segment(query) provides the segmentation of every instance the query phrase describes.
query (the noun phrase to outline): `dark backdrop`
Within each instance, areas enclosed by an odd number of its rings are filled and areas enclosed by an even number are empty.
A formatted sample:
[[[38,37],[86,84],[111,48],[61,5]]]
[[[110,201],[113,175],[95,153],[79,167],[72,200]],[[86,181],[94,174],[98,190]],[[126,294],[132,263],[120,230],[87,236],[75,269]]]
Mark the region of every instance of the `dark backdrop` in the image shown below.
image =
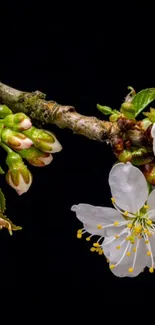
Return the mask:
[[[61,293],[64,286],[68,288],[87,295],[88,288],[104,293],[105,297],[109,296],[126,294],[132,298],[134,289],[139,294],[138,301],[143,301],[145,291],[154,288],[155,276],[146,272],[134,279],[120,279],[112,275],[104,258],[93,254],[89,250],[89,245],[85,241],[76,239],[76,230],[82,226],[70,210],[71,206],[81,202],[104,206],[110,206],[110,193],[108,185],[108,174],[115,160],[114,156],[109,146],[90,140],[78,135],[73,135],[70,130],[60,130],[54,126],[47,126],[47,128],[54,131],[63,146],[63,152],[54,155],[54,160],[52,164],[44,168],[36,168],[30,167],[34,177],[32,186],[28,192],[20,197],[5,183],[4,176],[0,177],[1,188],[5,191],[7,202],[7,214],[15,223],[23,226],[23,230],[10,237],[8,233],[3,230],[0,234],[0,280],[0,286],[14,288],[19,287],[42,288],[48,291],[55,288]],[[149,87],[155,87],[154,69],[152,52],[148,47],[149,37],[143,25],[143,17],[135,31],[129,23],[123,17],[120,24],[109,14],[108,25],[105,19],[106,14],[100,19],[95,20],[88,16],[82,17],[82,13],[75,19],[76,10],[68,17],[59,16],[59,11],[50,11],[48,6],[41,7],[37,12],[30,7],[20,7],[10,4],[1,18],[0,78],[2,82],[19,89],[27,91],[39,90],[47,94],[47,98],[63,104],[73,105],[82,114],[103,117],[96,107],[97,103],[108,105],[116,109],[119,108],[127,92],[127,86],[133,86],[137,91]],[[147,35],[147,47],[142,43]],[[1,158],[5,156],[1,150]]]

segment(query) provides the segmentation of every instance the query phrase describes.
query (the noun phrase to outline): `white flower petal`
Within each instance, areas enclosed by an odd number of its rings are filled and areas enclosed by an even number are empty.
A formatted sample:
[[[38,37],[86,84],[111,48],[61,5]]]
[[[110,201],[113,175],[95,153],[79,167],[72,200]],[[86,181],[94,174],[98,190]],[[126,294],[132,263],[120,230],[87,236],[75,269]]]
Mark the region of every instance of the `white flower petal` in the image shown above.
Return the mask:
[[[153,139],[153,151],[155,156],[155,124],[154,122],[151,130],[151,135]]]
[[[149,194],[148,198],[147,203],[149,207],[149,209],[155,209],[155,189]]]
[[[126,241],[122,244],[121,244],[123,240],[127,237],[127,231],[124,231],[126,232],[119,237],[120,238],[114,239],[112,242],[113,237],[106,237],[104,240],[103,245],[102,243],[102,248],[104,252],[104,255],[110,260],[111,264],[117,264],[117,263],[120,259],[123,254],[123,253],[126,248],[128,244],[128,241],[124,240]],[[126,265],[125,257],[122,261],[122,266],[125,262]],[[119,249],[116,248],[120,246],[122,247]]]
[[[155,257],[155,236],[151,236],[150,238],[149,236],[149,240],[151,245],[151,250],[154,257]]]
[[[148,258],[146,254],[146,247],[145,243],[143,239],[140,239],[138,248],[134,267],[133,272],[129,273],[128,269],[133,267],[134,258],[136,253],[132,251],[134,246],[135,248],[137,244],[137,240],[133,246],[132,244],[131,256],[126,256],[126,253],[124,257],[121,262],[120,260],[122,256],[123,256],[123,254],[127,248],[127,244],[128,242],[126,241],[119,250],[115,249],[114,244],[112,244],[110,249],[110,244],[109,247],[109,252],[108,250],[104,244],[102,245],[104,252],[104,253],[108,258],[110,260],[110,264],[112,264],[116,265],[120,261],[120,264],[111,270],[116,276],[121,277],[134,277],[141,273],[144,268],[145,268],[147,264]],[[125,234],[120,238],[122,239],[125,235]],[[120,244],[120,240],[116,242]]]
[[[154,221],[155,221],[155,209],[151,209],[153,210],[148,211],[148,218]]]
[[[125,221],[124,219],[119,213],[116,209],[105,207],[94,206],[87,204],[79,204],[71,207],[71,210],[75,212],[78,219],[83,223],[85,228],[89,233],[104,236],[105,234],[105,230],[103,229],[99,230],[96,225],[102,224],[103,227],[109,224],[113,224],[115,221],[122,222],[120,221]],[[118,228],[117,231],[119,231]],[[107,227],[106,230],[107,232]]]
[[[123,163],[119,163],[114,166],[111,170],[109,176],[109,183],[111,190],[112,195],[115,199],[117,204],[121,209],[126,210],[130,212],[135,213],[143,206],[147,199],[148,195],[148,189],[146,180],[144,176],[140,170],[132,165],[129,161],[125,164]]]

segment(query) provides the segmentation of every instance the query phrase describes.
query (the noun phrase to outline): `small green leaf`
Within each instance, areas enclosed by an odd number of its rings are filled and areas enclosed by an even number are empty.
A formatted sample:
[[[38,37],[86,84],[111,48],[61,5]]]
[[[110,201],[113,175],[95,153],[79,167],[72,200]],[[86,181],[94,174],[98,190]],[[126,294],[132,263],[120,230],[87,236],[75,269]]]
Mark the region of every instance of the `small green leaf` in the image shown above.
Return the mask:
[[[147,88],[149,89],[145,89],[137,93],[131,102],[134,105],[135,109],[135,117],[139,115],[147,106],[148,105],[153,101],[155,100],[155,88]]]
[[[97,107],[100,112],[101,110],[101,114],[102,113],[105,115],[109,115],[113,113],[113,111],[110,107],[106,106],[103,106],[99,104],[97,104]]]
[[[143,112],[143,115],[147,116],[149,120],[153,123],[155,123],[155,109],[154,108],[150,108],[150,112]]]
[[[3,213],[4,213],[4,212],[6,208],[6,202],[5,197],[1,189],[0,190],[0,212]]]

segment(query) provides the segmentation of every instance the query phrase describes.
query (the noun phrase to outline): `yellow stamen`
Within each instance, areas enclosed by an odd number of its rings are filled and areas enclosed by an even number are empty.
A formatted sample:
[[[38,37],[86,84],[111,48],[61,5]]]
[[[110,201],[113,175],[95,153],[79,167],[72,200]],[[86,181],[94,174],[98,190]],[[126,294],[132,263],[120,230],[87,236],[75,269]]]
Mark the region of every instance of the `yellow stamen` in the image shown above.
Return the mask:
[[[84,229],[80,229],[76,232],[82,234],[82,230]]]
[[[141,239],[143,237],[139,235],[138,238]]]
[[[150,242],[147,240],[145,240],[145,243],[148,244]]]
[[[119,237],[119,235],[115,235],[115,238],[118,239]]]
[[[104,253],[101,249],[98,254],[101,255],[105,254]]]
[[[120,244],[119,246],[116,246],[116,249],[120,249],[121,248]]]
[[[120,222],[116,221],[114,222],[114,226],[116,226],[120,224],[118,223]]]
[[[127,252],[126,255],[127,256],[131,256],[131,252]]]
[[[132,267],[127,270],[129,271],[127,272],[132,273],[134,269]]]
[[[150,269],[149,267],[149,272],[152,273],[154,272],[154,268],[152,266]]]
[[[77,233],[77,238],[80,239],[82,238],[82,234],[81,233]]]
[[[96,252],[99,252],[100,251],[100,247],[97,247],[96,250]]]
[[[149,219],[147,222],[150,226],[152,224],[152,220]]]
[[[91,252],[95,252],[96,251],[95,247],[91,247],[90,250]]]
[[[123,215],[126,216],[128,216],[129,212],[128,211],[124,211]]]
[[[112,203],[115,203],[116,199],[115,201],[115,198],[112,197],[111,199]]]
[[[144,229],[144,233],[148,233],[148,230],[146,229]]]
[[[92,246],[96,247],[100,247],[99,243],[97,242],[92,244],[94,245]]]
[[[140,225],[136,226],[135,225],[134,229],[137,234],[139,234],[141,232],[142,228],[142,226]]]
[[[108,267],[111,269],[112,269],[116,266],[113,264],[112,264]]]
[[[130,229],[132,228],[132,224],[130,223],[126,226]]]
[[[90,241],[91,239],[92,238],[88,237],[87,236],[86,241]]]
[[[151,256],[151,252],[149,250],[147,253],[147,256]]]
[[[148,205],[144,205],[144,208],[147,209],[150,207]]]
[[[128,236],[124,239],[126,240],[130,240],[130,236]]]
[[[108,264],[109,262],[111,261],[107,259],[106,260]]]
[[[136,247],[134,247],[133,250],[133,252],[136,252]]]
[[[147,234],[150,238],[152,235],[153,234],[149,231],[148,230]]]
[[[102,225],[98,224],[97,227],[98,229],[102,229],[103,228]]]

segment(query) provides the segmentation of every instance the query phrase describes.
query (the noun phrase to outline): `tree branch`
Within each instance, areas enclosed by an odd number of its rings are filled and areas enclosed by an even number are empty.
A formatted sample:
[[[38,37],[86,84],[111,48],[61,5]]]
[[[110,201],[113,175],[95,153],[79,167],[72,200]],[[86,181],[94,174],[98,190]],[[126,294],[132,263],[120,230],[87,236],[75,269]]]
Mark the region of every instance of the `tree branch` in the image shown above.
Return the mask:
[[[0,82],[0,102],[6,104],[14,113],[19,112],[23,112],[31,118],[40,121],[44,124],[54,124],[61,128],[69,128],[75,133],[83,135],[91,139],[101,141],[107,140],[116,135],[120,133],[120,129],[117,123],[113,123],[106,121],[101,121],[95,117],[82,115],[76,112],[74,107],[61,105],[53,101],[46,101],[45,99],[46,95],[38,91],[30,93],[17,90],[6,85]]]

